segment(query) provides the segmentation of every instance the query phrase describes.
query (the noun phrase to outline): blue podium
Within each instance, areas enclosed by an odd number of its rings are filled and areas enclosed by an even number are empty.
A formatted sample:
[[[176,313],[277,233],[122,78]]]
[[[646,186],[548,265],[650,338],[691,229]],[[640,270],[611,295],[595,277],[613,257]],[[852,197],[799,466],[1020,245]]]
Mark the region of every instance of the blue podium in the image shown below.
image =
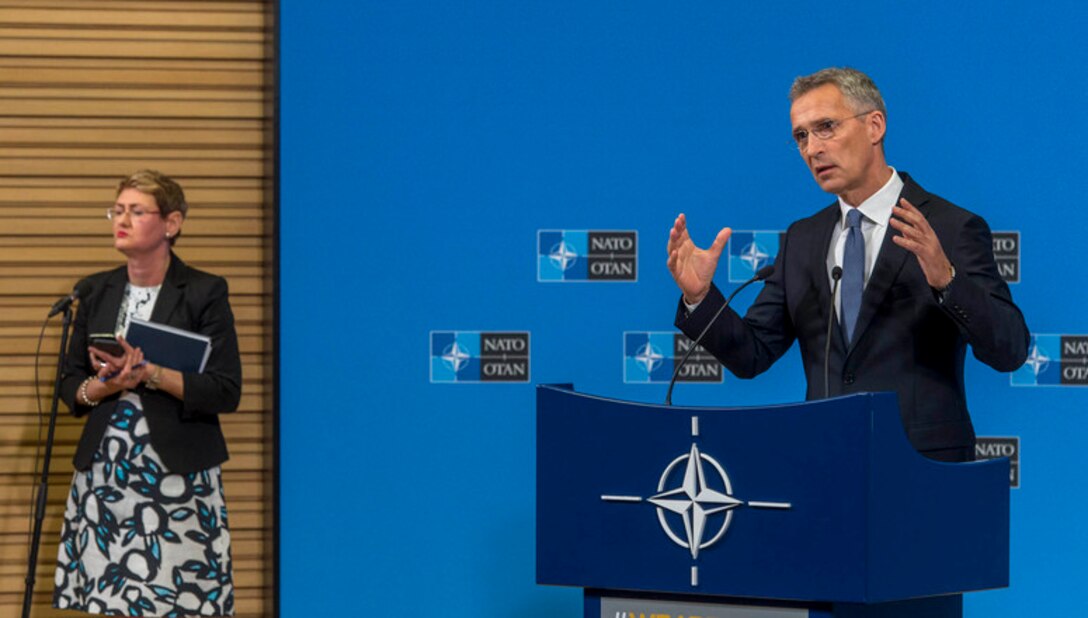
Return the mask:
[[[805,403],[749,408],[683,408],[628,402],[580,394],[561,386],[537,387],[537,582],[543,584],[585,588],[585,617],[634,618],[655,616],[719,618],[962,616],[962,593],[1009,586],[1009,463],[1007,459],[955,464],[932,461],[915,452],[905,437],[893,393],[862,394]]]

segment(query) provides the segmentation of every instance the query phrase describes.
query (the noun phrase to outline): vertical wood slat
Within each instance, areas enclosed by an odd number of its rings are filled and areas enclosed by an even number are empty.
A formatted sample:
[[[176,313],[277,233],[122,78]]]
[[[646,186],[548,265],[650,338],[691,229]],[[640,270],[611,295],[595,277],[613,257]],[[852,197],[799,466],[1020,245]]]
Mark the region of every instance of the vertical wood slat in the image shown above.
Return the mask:
[[[110,249],[109,226],[103,215],[119,179],[140,168],[156,168],[176,178],[185,189],[192,208],[176,251],[188,263],[227,276],[238,323],[245,379],[240,412],[223,420],[234,459],[224,465],[224,482],[232,518],[237,616],[265,616],[273,614],[273,556],[272,287],[271,94],[272,0],[227,1],[97,0],[0,0],[0,340],[10,352],[0,363],[0,616],[17,616],[21,607],[31,493],[39,476],[32,471],[38,436],[38,407],[48,410],[60,322],[49,325],[34,385],[34,350],[47,307],[81,276],[120,264],[124,258]],[[82,422],[65,416],[60,420],[36,582],[33,617],[72,615],[50,608],[59,524],[72,471],[70,459]]]

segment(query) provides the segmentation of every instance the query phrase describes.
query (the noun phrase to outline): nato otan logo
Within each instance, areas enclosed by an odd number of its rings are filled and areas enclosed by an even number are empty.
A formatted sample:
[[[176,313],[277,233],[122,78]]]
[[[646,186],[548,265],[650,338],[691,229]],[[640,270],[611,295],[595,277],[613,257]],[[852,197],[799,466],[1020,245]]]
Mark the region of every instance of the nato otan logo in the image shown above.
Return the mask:
[[[430,381],[436,383],[523,382],[528,382],[530,378],[530,332],[434,331],[430,334]]]
[[[1020,283],[1021,271],[1020,231],[994,231],[992,235],[993,252],[998,271],[1002,279],[1008,283]]]
[[[1023,366],[1011,374],[1010,383],[1014,386],[1088,386],[1088,335],[1033,334],[1027,359]]]
[[[975,454],[976,460],[985,460],[1006,457],[1010,459],[1010,488],[1020,488],[1020,440],[1019,436],[1009,437],[985,437],[979,436],[976,441]]]
[[[637,231],[573,230],[537,230],[538,282],[604,281],[637,281]]]
[[[676,365],[692,346],[692,342],[685,334],[672,332],[624,332],[624,383],[670,383]],[[722,365],[700,346],[690,357],[678,376],[677,381],[719,383],[723,381]]]
[[[728,274],[730,282],[738,283],[748,281],[763,267],[774,263],[784,234],[782,231],[754,231],[734,230],[728,242]]]

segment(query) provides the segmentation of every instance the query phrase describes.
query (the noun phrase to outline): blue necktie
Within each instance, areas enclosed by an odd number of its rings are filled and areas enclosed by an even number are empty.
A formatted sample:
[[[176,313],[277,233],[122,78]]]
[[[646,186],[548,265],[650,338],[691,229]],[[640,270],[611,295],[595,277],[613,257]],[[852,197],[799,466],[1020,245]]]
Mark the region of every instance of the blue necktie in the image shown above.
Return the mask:
[[[841,294],[842,324],[848,345],[852,340],[861,304],[864,285],[865,254],[864,239],[861,229],[861,213],[855,208],[851,208],[847,214],[847,223],[849,227],[845,243],[843,259],[843,273]]]

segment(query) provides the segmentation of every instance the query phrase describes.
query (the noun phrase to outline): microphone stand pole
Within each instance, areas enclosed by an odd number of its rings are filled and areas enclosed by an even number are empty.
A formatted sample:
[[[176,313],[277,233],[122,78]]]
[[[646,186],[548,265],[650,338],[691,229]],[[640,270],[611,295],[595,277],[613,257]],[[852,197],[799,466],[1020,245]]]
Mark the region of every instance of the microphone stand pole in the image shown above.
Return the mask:
[[[63,316],[61,338],[55,377],[48,430],[42,464],[41,475],[35,507],[34,522],[26,580],[21,618],[29,618],[31,609],[36,567],[47,500],[48,486],[48,476],[51,460],[58,410],[61,377],[67,354],[67,345],[72,315],[70,305],[64,309]]]

